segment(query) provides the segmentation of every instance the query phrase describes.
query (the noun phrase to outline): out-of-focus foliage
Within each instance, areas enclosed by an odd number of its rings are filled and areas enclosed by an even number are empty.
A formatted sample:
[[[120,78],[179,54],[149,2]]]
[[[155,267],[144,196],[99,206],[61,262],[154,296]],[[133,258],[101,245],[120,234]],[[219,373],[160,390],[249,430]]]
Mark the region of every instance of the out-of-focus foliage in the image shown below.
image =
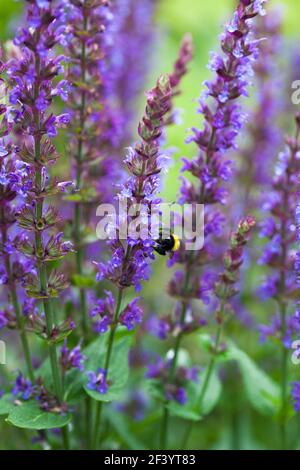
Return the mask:
[[[12,0],[1,0],[0,5],[0,41],[3,41],[11,37],[18,21],[19,16],[22,9],[22,5],[20,1]]]

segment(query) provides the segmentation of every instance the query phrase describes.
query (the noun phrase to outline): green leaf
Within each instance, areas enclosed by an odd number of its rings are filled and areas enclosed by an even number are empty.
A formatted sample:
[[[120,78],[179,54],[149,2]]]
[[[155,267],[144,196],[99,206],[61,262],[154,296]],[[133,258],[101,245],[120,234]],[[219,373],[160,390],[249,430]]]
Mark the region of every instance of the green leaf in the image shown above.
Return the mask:
[[[63,415],[50,412],[42,411],[39,406],[38,402],[31,400],[30,401],[22,402],[18,405],[11,408],[8,417],[6,421],[15,426],[22,428],[39,430],[46,429],[59,428],[63,427],[68,424],[71,418],[70,414]]]
[[[66,372],[64,379],[64,395],[63,400],[70,405],[74,405],[82,400],[86,396],[83,388],[86,382],[84,373],[75,368],[74,368]],[[46,388],[49,390],[54,392],[53,387],[53,382],[52,375],[51,366],[49,358],[47,358],[36,371],[36,377],[41,377]]]
[[[203,399],[201,409],[200,406],[199,400],[204,382],[206,373],[206,369],[199,374],[199,383],[190,382],[186,388],[188,398],[186,403],[182,405],[175,401],[169,402],[168,407],[172,415],[193,421],[198,421],[204,416],[210,413],[216,406],[220,398],[222,390],[221,384],[215,371],[212,373]]]
[[[128,357],[132,338],[132,334],[128,333],[123,334],[121,331],[116,335],[111,356],[109,370],[107,380],[109,384],[108,392],[105,394],[101,394],[95,391],[89,390],[86,386],[84,388],[87,394],[97,401],[101,401],[108,402],[119,399],[121,397],[128,379],[129,371]],[[103,337],[101,336],[93,343],[87,347],[84,351],[85,356],[87,356],[86,367],[87,371],[91,370],[96,372],[97,369],[104,366],[105,359],[107,348],[107,344],[109,333]],[[85,376],[85,385],[87,384],[87,379]]]
[[[216,356],[216,362],[219,363],[231,361],[233,360],[237,362],[242,375],[243,383],[248,399],[253,407],[262,414],[268,416],[278,416],[280,411],[281,404],[280,391],[278,384],[261,369],[245,352],[241,350],[231,342],[227,342],[227,349]],[[199,335],[199,339],[201,344],[207,351],[211,351],[211,338],[207,335]]]
[[[6,394],[2,396],[0,400],[0,415],[8,415],[10,411],[14,408],[14,398],[13,396],[9,394]]]
[[[200,334],[198,336],[200,344],[203,348],[204,350],[210,354],[212,354],[213,350],[213,341],[211,336],[207,334]],[[223,351],[218,352],[216,356],[216,362],[225,362],[229,360],[230,360],[230,353],[228,349],[228,348]]]
[[[275,416],[279,414],[281,405],[280,390],[279,386],[262,370],[255,363],[245,352],[239,349],[235,345],[230,345],[228,357],[237,361],[239,365],[241,372],[246,393],[249,400],[253,407],[263,415],[271,416]]]
[[[222,386],[217,374],[215,370],[211,376],[208,387],[207,388],[203,400],[201,414],[206,415],[210,413],[214,409],[218,402],[221,396],[222,390]],[[206,372],[206,368],[201,375],[200,373],[200,383],[204,384],[204,377]]]
[[[107,394],[102,395],[97,392],[91,391],[86,388],[88,379],[85,372],[81,372],[75,368],[66,373],[64,381],[64,401],[71,405],[78,403],[86,396],[85,392],[97,401],[104,401],[109,402],[120,397],[126,384],[129,375],[128,356],[132,337],[132,333],[128,332],[120,328],[116,335],[110,362],[109,375],[108,379],[111,383]],[[101,335],[84,349],[82,353],[86,356],[85,367],[85,371],[96,371],[99,367],[103,367],[107,346],[108,334]],[[36,372],[36,376],[42,378],[45,385],[48,390],[53,390],[53,385],[50,361],[46,359]]]
[[[77,369],[74,369],[66,373],[65,381],[64,400],[70,405],[74,405],[80,402],[84,399],[85,395],[82,382],[82,376],[83,372],[81,372]]]
[[[165,403],[165,396],[162,384],[159,380],[155,379],[147,379],[146,384],[145,383],[146,389],[153,399],[163,402],[161,403]]]

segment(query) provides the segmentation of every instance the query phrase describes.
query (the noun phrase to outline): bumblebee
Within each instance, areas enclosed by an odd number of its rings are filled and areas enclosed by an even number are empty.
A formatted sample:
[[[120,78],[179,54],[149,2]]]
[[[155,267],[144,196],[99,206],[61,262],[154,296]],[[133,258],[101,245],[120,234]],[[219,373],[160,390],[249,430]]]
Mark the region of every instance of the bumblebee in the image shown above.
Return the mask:
[[[180,239],[174,234],[167,232],[164,233],[162,230],[159,237],[155,242],[154,250],[159,254],[164,256],[168,253],[177,251],[180,247]]]

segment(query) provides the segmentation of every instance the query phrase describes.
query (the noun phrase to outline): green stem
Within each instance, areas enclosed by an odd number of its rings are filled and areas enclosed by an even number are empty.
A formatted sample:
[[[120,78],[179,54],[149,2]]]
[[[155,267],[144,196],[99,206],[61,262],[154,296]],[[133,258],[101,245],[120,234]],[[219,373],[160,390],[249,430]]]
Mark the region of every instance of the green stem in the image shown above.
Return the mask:
[[[222,330],[222,324],[219,324],[218,327],[215,340],[214,352],[210,360],[206,373],[203,385],[199,399],[198,407],[201,409],[210,381],[212,374],[214,370],[216,359],[216,354],[217,354],[221,338]]]
[[[160,443],[160,450],[166,450],[167,448],[168,425],[169,423],[169,411],[167,407],[168,402],[166,401],[163,408],[162,420],[161,424]]]
[[[167,407],[168,401],[166,401],[163,408],[163,414],[161,426],[160,441],[160,449],[163,450],[167,448],[167,441],[169,422],[169,411]],[[176,370],[177,362],[181,343],[182,335],[180,334],[176,337],[176,342],[174,348],[174,353],[173,360],[171,366],[169,379],[171,384],[173,381]],[[181,316],[183,323],[186,315],[186,304],[183,304],[182,316]]]
[[[163,413],[161,425],[160,440],[160,449],[162,450],[166,449],[168,444],[167,440],[169,423],[169,411],[167,407],[168,401],[166,401],[163,408]],[[174,347],[172,363],[171,365],[169,379],[170,383],[173,382],[176,371],[178,356],[180,348],[183,335],[179,334],[176,338]],[[182,302],[182,308],[180,320],[180,324],[183,325],[185,321],[187,309],[187,302]],[[191,271],[188,266],[186,270],[184,286],[184,293],[186,293],[189,284],[190,276]],[[191,259],[188,263],[190,264]]]
[[[70,450],[70,442],[69,435],[68,426],[64,426],[62,429],[62,435],[63,445],[65,450]]]
[[[46,329],[48,341],[48,346],[52,372],[54,386],[57,397],[61,402],[63,392],[57,357],[56,345],[51,342],[52,331],[54,326],[53,313],[53,305],[50,298],[48,298],[48,277],[45,263],[42,258],[43,256],[43,241],[41,231],[35,230],[35,246],[38,259],[37,266],[41,293],[44,297],[43,302],[46,324]],[[34,139],[35,143],[35,161],[39,163],[41,154],[41,139],[39,135],[36,135]],[[38,221],[43,218],[43,198],[39,197],[36,206],[36,220]],[[36,170],[36,187],[38,193],[42,192],[42,171],[40,166]],[[37,115],[36,120],[37,129],[39,127],[39,119]]]
[[[87,396],[85,400],[85,416],[86,436],[85,435],[87,450],[91,450],[92,433],[93,427],[93,402],[91,398],[92,397]]]
[[[28,340],[24,324],[24,320],[22,316],[17,293],[15,282],[12,271],[11,266],[9,255],[5,255],[5,266],[8,278],[8,284],[9,292],[16,317],[17,324],[20,334],[21,343],[29,378],[34,383],[34,374]],[[4,223],[2,226],[2,243],[4,244],[7,239],[7,230]],[[1,210],[1,220],[4,220],[4,209],[2,205]]]
[[[284,298],[286,291],[286,280],[285,267],[287,263],[287,257],[288,255],[286,242],[287,234],[287,221],[284,215],[281,222],[281,228],[280,232],[282,244],[282,249],[280,262],[281,268],[279,284],[279,298],[278,302],[280,311],[281,327],[281,339],[282,343],[281,362],[281,413],[279,427],[281,444],[282,450],[285,450],[287,445],[286,431],[287,417],[288,395],[288,351],[284,344],[284,339],[286,335],[287,325],[286,317],[287,313],[287,307]],[[289,198],[288,189],[283,192],[283,210],[288,212]],[[288,173],[287,178],[287,188],[289,188],[290,181],[290,176]]]
[[[281,446],[283,451],[287,449],[287,444],[286,427],[287,419],[288,397],[288,351],[284,344],[282,344],[281,363],[281,409],[280,432]],[[285,304],[281,304],[281,326],[282,342],[286,334],[286,308]]]
[[[16,289],[14,284],[12,284],[11,289],[12,302],[16,316],[18,327],[20,331],[20,337],[26,365],[28,372],[28,376],[33,383],[35,379],[32,363],[30,350],[27,336],[26,331],[24,327],[24,323],[21,315],[20,306],[18,300]]]
[[[62,381],[59,369],[56,346],[51,340],[52,333],[54,325],[53,308],[53,304],[51,300],[48,296],[48,278],[46,265],[43,259],[44,251],[42,232],[38,230],[35,230],[35,250],[37,258],[38,277],[40,285],[40,291],[43,296],[43,304],[45,316],[48,345],[52,376],[56,396],[60,404],[63,400],[63,390]],[[41,151],[41,135],[39,131],[40,127],[40,118],[39,113],[36,109],[34,116],[36,131],[34,138],[34,156],[36,164],[36,171],[35,180],[37,195],[37,201],[35,210],[36,222],[43,220],[43,204],[44,200],[41,196],[43,189],[42,166],[40,165]],[[35,63],[36,75],[38,78],[40,74],[40,59],[37,54]],[[64,443],[64,447],[68,448],[68,442],[66,435],[68,431],[66,426],[62,431]],[[35,91],[35,96],[39,96],[39,84],[37,83]]]
[[[83,136],[85,124],[86,90],[81,90],[81,100],[79,114],[79,133],[76,157],[76,189],[80,190],[82,186],[82,181],[81,174],[82,176],[83,153]],[[76,269],[80,277],[83,273],[84,255],[84,250],[81,238],[81,229],[82,209],[81,202],[76,202],[74,210],[74,235],[76,251]],[[80,312],[81,316],[82,328],[85,337],[87,337],[88,331],[87,305],[86,298],[86,294],[84,289],[80,287],[79,292]],[[85,84],[86,78],[86,48],[85,37],[83,37],[81,48],[81,54],[80,58],[81,68],[81,82]],[[84,2],[83,7],[83,31],[86,31],[88,22],[87,13]]]
[[[123,289],[119,288],[117,303],[115,311],[114,320],[110,332],[108,340],[108,348],[106,354],[104,368],[106,371],[106,376],[108,379],[108,374],[113,346],[115,335],[117,328],[118,323],[117,323],[121,307],[122,300],[123,294]],[[102,412],[103,402],[98,402],[96,406],[97,406],[95,416],[94,430],[93,434],[92,449],[96,450],[98,445],[100,433],[100,428],[101,418]]]
[[[199,398],[198,406],[199,410],[201,410],[211,378],[213,372],[215,367],[216,357],[219,347],[221,339],[223,327],[223,323],[219,323],[216,334],[213,354],[210,359],[210,360],[205,376],[203,384]],[[187,428],[182,441],[181,449],[185,449],[188,442],[190,436],[194,427],[194,422],[191,422]],[[221,307],[221,315],[223,314],[224,308],[224,304]]]

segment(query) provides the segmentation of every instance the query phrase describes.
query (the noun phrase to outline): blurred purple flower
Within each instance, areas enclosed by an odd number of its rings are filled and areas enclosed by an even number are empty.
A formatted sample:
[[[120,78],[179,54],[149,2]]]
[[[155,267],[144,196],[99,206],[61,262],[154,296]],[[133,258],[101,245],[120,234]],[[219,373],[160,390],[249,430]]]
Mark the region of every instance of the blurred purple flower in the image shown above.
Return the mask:
[[[87,388],[90,390],[95,391],[101,394],[106,394],[108,389],[108,386],[106,380],[106,373],[105,369],[99,368],[98,368],[96,373],[92,371],[87,372],[88,381]]]

